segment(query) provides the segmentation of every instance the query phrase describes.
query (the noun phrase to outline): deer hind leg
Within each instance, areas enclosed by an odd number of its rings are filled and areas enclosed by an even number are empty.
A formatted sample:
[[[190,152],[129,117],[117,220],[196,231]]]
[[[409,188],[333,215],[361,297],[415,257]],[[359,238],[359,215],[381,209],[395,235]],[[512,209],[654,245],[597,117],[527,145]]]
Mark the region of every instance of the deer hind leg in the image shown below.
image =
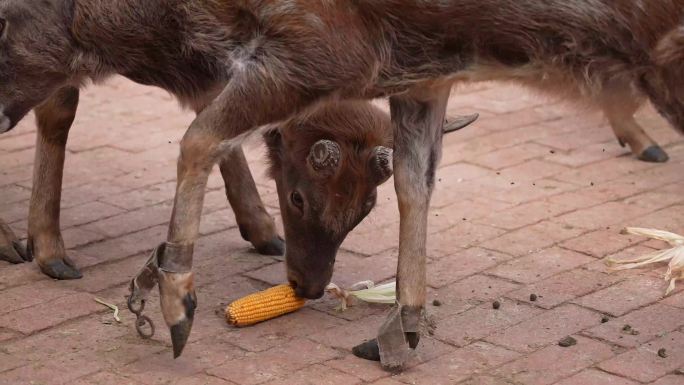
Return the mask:
[[[442,131],[446,106],[450,89],[450,84],[439,88],[421,89],[409,94],[390,98],[390,106],[394,131],[394,174],[400,214],[399,260],[397,274],[397,284],[398,306],[393,309],[379,331],[377,341],[371,341],[354,348],[354,354],[369,359],[379,359],[384,368],[390,370],[401,369],[406,360],[411,349],[415,349],[419,341],[420,333],[419,327],[424,317],[424,306],[426,295],[426,244],[428,209],[434,185],[434,175],[441,156]]]
[[[67,256],[60,230],[60,206],[65,149],[69,131],[75,116],[79,98],[79,90],[73,87],[66,87],[59,90],[44,103],[35,109],[38,129],[32,191],[29,214],[28,244],[27,249],[29,257],[35,258],[42,272],[55,279],[75,279],[83,277],[75,265]]]
[[[639,160],[659,163],[666,162],[669,158],[667,154],[644,130],[635,120],[634,115],[640,105],[639,101],[632,97],[629,90],[620,90],[622,91],[611,90],[604,93],[601,98],[601,106],[618,140],[622,146],[629,145],[632,152]]]
[[[284,255],[284,241],[277,233],[273,218],[268,214],[260,197],[253,178],[250,172],[242,147],[236,146],[221,156],[223,159],[219,162],[220,170],[225,183],[226,194],[235,214],[241,236],[247,241],[251,242],[259,253],[265,255]]]
[[[18,240],[10,228],[0,218],[0,260],[6,261],[15,264],[22,263],[30,260],[23,245]]]

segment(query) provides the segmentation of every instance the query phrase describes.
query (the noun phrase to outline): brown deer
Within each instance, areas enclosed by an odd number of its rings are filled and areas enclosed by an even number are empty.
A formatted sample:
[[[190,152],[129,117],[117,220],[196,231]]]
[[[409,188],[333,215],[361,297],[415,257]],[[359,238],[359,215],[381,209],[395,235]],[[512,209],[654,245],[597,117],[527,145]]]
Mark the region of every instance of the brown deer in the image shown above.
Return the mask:
[[[379,358],[385,368],[400,368],[410,350],[418,345],[420,320],[425,299],[425,252],[427,212],[441,150],[442,129],[446,104],[453,82],[465,79],[509,79],[572,98],[604,110],[619,138],[639,154],[658,152],[631,116],[642,101],[648,99],[677,130],[684,130],[684,89],[679,84],[684,74],[684,1],[588,0],[460,0],[440,1],[378,0],[335,1],[321,0],[197,0],[0,0],[0,15],[3,19],[0,46],[0,102],[3,112],[0,127],[11,129],[28,111],[59,90],[117,73],[141,83],[163,87],[200,112],[182,140],[178,168],[178,184],[168,237],[133,282],[131,302],[138,305],[158,282],[164,319],[171,330],[175,356],[181,353],[190,332],[196,306],[192,268],[192,249],[197,237],[204,190],[210,168],[246,135],[261,126],[285,123],[335,101],[389,96],[394,140],[393,166],[400,213],[400,226],[397,303],[378,333],[377,345],[367,344],[367,358]],[[331,210],[303,193],[298,183],[278,190],[286,228],[297,219],[303,232],[316,234],[316,244],[334,248],[364,212],[359,207],[353,212]],[[318,278],[302,266],[333,264],[334,254],[309,254],[311,247],[297,247],[289,237],[286,254],[290,280],[302,296],[318,297]],[[49,153],[63,135],[41,131],[38,152]],[[327,164],[335,146],[318,146],[312,158]],[[366,202],[351,194],[327,198]],[[650,160],[663,160],[663,154],[643,155]]]

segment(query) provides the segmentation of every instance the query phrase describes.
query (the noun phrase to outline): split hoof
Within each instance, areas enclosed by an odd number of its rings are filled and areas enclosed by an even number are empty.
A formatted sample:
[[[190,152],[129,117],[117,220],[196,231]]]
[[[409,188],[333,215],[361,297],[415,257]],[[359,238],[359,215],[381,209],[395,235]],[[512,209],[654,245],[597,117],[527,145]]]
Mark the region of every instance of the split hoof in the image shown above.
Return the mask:
[[[371,339],[373,340],[366,341],[352,348],[352,352],[355,356],[366,360],[375,361],[380,361],[380,352],[378,344],[377,339]]]
[[[644,150],[638,157],[639,160],[647,162],[658,163],[663,163],[669,161],[669,156],[660,146],[656,145],[652,145]]]
[[[52,278],[60,280],[67,280],[78,279],[82,278],[82,273],[68,260],[57,259],[44,263],[39,262],[39,265],[42,272]]]
[[[26,262],[30,262],[32,259],[28,254],[24,246],[18,241],[14,241],[9,245],[0,247],[0,260],[6,261],[13,264],[17,264]]]
[[[166,323],[169,328],[172,342],[174,358],[178,358],[182,354],[183,350],[186,345],[192,329],[197,302],[194,290],[193,279],[193,273],[172,273],[160,271],[159,280],[159,284],[162,312]]]
[[[284,255],[285,251],[285,241],[279,236],[275,236],[271,240],[255,246],[258,253],[262,255],[273,256],[280,256]]]

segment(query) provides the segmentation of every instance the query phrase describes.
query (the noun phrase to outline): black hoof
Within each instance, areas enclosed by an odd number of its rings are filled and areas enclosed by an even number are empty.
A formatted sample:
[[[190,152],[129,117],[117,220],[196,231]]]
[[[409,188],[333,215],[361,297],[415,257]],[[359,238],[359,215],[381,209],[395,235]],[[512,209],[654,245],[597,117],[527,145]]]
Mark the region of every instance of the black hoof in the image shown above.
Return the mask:
[[[638,159],[646,162],[661,163],[667,162],[669,160],[669,156],[667,154],[660,146],[656,145],[652,145],[643,151],[638,157]]]
[[[380,361],[380,353],[378,344],[377,339],[373,339],[362,343],[352,348],[352,353],[357,357],[368,360],[375,361]]]
[[[259,254],[271,256],[280,256],[284,255],[285,251],[285,241],[281,237],[277,236],[269,241],[259,245],[255,245],[256,250]]]
[[[26,251],[25,247],[18,241],[13,241],[11,245],[0,247],[0,260],[6,261],[15,264],[17,264],[31,261],[32,260]]]
[[[45,274],[55,279],[62,280],[80,279],[82,276],[81,272],[74,266],[69,262],[61,260],[56,260],[43,264],[39,264],[41,271]]]
[[[197,304],[193,294],[187,294],[183,300],[183,304],[185,311],[185,318],[170,327],[170,331],[172,342],[174,357],[174,359],[179,357],[182,353],[185,346],[189,338],[193,324],[195,311],[197,306]]]

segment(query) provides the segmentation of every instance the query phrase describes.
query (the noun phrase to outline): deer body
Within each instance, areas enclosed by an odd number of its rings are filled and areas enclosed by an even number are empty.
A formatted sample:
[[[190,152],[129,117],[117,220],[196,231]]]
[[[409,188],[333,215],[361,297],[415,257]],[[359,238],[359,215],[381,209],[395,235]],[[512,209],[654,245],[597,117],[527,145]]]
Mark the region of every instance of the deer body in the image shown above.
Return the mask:
[[[178,167],[178,186],[167,240],[148,265],[160,287],[162,310],[171,331],[175,355],[180,354],[191,329],[195,306],[192,266],[192,247],[197,237],[204,190],[211,165],[226,158],[227,143],[261,125],[289,124],[302,116],[312,116],[324,105],[344,100],[389,96],[394,138],[393,163],[385,150],[352,151],[319,137],[306,160],[309,166],[280,168],[278,192],[287,236],[288,276],[302,296],[317,297],[341,240],[372,206],[377,171],[355,182],[372,186],[326,195],[320,185],[344,175],[345,157],[358,157],[366,169],[386,171],[393,164],[400,214],[399,264],[397,274],[399,304],[378,333],[379,353],[385,367],[400,367],[406,357],[406,343],[414,349],[419,339],[418,325],[425,298],[425,267],[427,215],[435,170],[440,158],[442,128],[447,100],[454,81],[494,79],[518,81],[545,91],[570,96],[604,110],[620,142],[628,143],[636,154],[646,160],[664,161],[667,157],[631,118],[646,97],[679,131],[684,129],[684,90],[679,84],[684,76],[684,52],[683,1],[589,0],[434,1],[368,0],[346,1],[312,0],[273,1],[259,0],[117,0],[0,0],[0,16],[8,19],[3,38],[11,60],[0,62],[0,72],[14,72],[0,91],[4,126],[10,128],[30,110],[58,90],[117,73],[141,83],[163,87],[199,113],[182,141]],[[272,154],[289,154],[299,139],[275,138],[271,142]],[[143,299],[150,289],[140,277],[133,281],[132,299]],[[64,148],[58,135],[56,144],[50,141],[38,147],[39,153],[57,153]],[[334,211],[335,199],[358,203],[348,210]],[[40,69],[47,74],[39,80],[33,79]],[[42,205],[54,209],[54,198]],[[297,237],[298,232],[316,236]],[[304,161],[301,154],[292,163]]]

